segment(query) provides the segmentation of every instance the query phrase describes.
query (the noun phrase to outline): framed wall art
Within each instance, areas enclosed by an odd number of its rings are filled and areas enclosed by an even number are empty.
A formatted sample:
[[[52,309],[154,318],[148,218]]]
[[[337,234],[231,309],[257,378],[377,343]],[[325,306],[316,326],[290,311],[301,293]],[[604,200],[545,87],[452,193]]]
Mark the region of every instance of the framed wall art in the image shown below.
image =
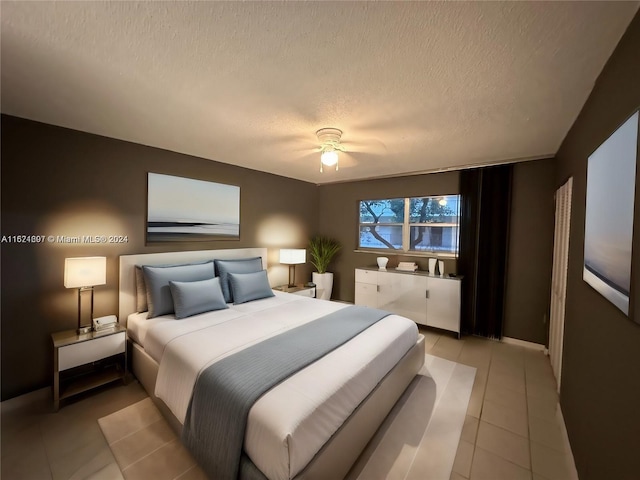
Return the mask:
[[[147,233],[147,242],[235,240],[239,240],[240,224],[240,187],[231,185],[148,172]]]
[[[606,140],[588,157],[586,203],[584,259],[583,279],[624,313],[629,316],[629,298],[631,287],[631,271],[636,169],[639,113],[635,112]]]

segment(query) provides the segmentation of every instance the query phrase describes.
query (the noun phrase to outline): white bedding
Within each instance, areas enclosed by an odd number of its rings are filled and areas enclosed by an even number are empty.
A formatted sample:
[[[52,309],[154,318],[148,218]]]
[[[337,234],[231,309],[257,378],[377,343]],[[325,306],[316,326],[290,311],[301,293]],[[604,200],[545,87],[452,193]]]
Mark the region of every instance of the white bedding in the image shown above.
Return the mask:
[[[250,411],[245,439],[245,451],[260,470],[271,480],[292,478],[302,470],[344,421],[388,372],[417,341],[418,333],[415,323],[403,317],[391,314],[350,341],[288,379],[259,399]],[[267,338],[343,308],[348,305],[275,292],[277,296],[236,306],[220,311],[206,313],[178,321],[171,315],[148,320],[141,314],[129,316],[131,324],[153,323],[129,327],[148,354],[160,364],[155,394],[165,402],[179,421],[183,423],[196,377],[204,368],[224,357]]]

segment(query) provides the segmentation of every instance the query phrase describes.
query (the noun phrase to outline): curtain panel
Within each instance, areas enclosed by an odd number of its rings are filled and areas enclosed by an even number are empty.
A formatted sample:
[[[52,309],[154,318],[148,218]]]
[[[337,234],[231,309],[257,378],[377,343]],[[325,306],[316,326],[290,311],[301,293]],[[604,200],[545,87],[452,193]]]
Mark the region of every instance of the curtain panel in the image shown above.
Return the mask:
[[[502,165],[491,167],[465,170],[461,172],[460,179],[461,208],[460,245],[458,264],[458,273],[463,275],[461,312],[463,333],[498,339],[502,338],[509,238],[509,226],[511,199],[512,165]]]

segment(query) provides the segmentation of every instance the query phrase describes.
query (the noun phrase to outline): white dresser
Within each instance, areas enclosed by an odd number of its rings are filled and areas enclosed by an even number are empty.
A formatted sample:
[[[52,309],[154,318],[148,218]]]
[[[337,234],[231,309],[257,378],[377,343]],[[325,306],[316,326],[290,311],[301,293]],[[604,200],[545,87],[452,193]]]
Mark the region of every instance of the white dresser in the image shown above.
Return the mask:
[[[386,310],[411,319],[420,324],[455,332],[459,338],[460,332],[461,277],[453,277],[433,275],[423,272],[405,272],[391,269],[384,271],[374,268],[357,268],[355,272],[355,304]]]

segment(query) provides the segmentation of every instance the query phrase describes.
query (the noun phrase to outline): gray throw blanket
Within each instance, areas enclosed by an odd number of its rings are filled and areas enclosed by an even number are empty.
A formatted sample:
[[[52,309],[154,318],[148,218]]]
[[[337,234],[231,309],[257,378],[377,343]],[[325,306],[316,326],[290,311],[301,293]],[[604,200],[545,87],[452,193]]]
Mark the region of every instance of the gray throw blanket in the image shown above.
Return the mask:
[[[247,419],[250,408],[266,392],[287,378],[348,341],[389,314],[383,311],[357,306],[350,306],[285,332],[227,357],[206,368],[197,379],[184,423],[182,441],[193,454],[210,478],[217,480],[234,480],[238,478]]]

